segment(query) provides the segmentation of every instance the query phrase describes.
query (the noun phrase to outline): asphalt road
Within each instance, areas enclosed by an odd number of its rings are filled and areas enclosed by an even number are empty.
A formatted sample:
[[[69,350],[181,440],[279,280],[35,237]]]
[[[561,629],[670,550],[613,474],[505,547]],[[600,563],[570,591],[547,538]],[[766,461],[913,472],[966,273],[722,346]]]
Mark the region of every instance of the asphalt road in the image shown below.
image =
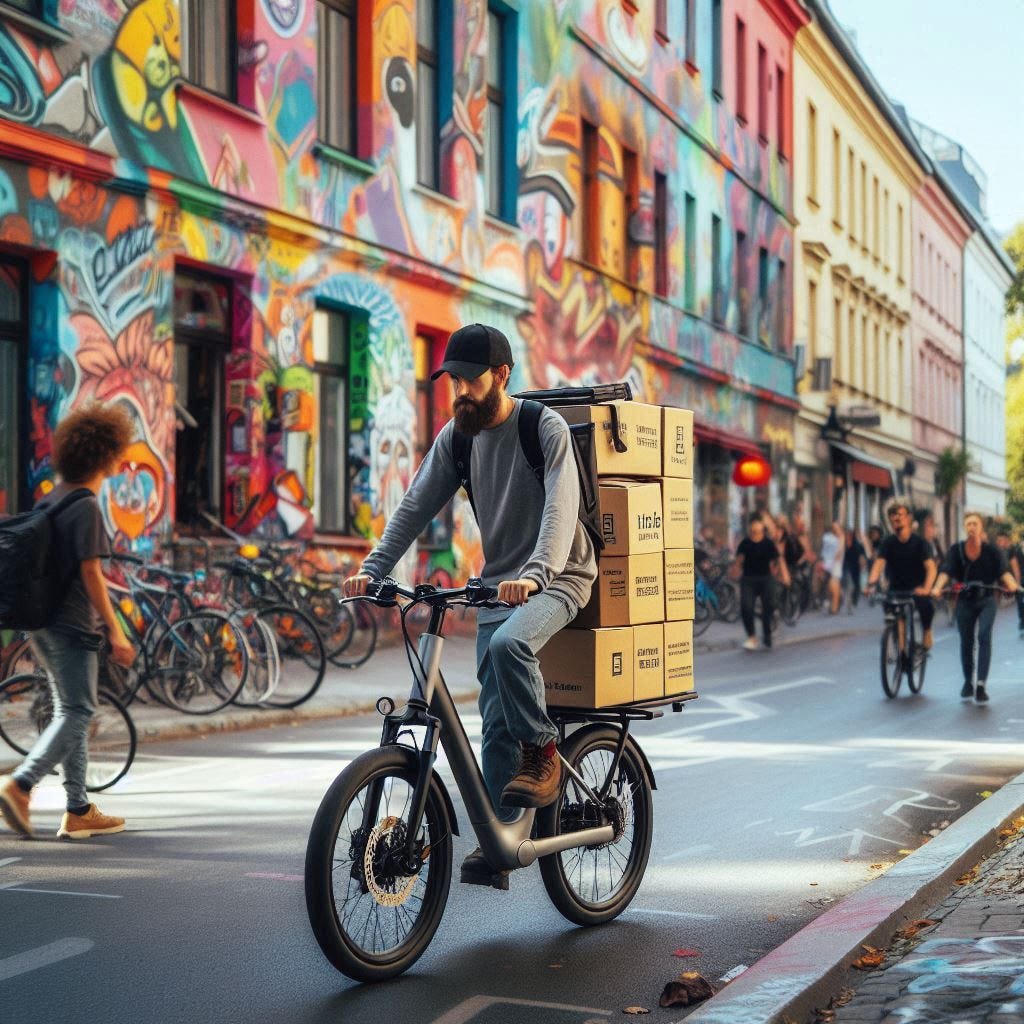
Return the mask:
[[[307,830],[322,794],[346,761],[378,740],[379,718],[350,719],[144,747],[131,774],[100,805],[129,819],[130,832],[82,844],[54,841],[63,791],[43,786],[34,809],[41,838],[25,842],[0,833],[0,1019],[4,1024],[216,1022],[432,1022],[436,1024],[572,1024],[620,1019],[625,1006],[650,1007],[653,1020],[677,1021],[686,1011],[658,1009],[660,989],[680,970],[697,970],[713,981],[778,945],[833,902],[863,884],[1024,768],[1024,692],[1019,665],[1024,649],[1006,612],[999,619],[990,706],[960,702],[956,639],[941,629],[923,696],[884,700],[877,678],[877,639],[864,637],[808,643],[767,652],[708,654],[697,665],[702,700],[636,730],[657,774],[655,837],[649,872],[632,907],[616,923],[584,931],[564,922],[546,899],[536,865],[513,875],[509,893],[453,884],[447,911],[432,946],[407,976],[380,987],[359,987],[335,972],[321,956],[307,925],[301,879]],[[473,705],[463,705],[471,737],[480,729]],[[465,833],[456,843],[456,864],[475,843]]]

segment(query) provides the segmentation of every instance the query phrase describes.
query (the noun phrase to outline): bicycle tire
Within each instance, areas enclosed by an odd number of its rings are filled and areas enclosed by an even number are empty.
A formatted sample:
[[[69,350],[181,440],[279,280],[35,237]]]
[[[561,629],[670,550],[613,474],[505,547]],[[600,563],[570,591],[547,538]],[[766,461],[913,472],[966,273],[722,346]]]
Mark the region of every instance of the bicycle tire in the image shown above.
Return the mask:
[[[321,637],[312,620],[292,605],[282,604],[259,609],[258,616],[272,631],[276,639],[280,662],[279,682],[272,696],[260,704],[264,707],[281,708],[294,708],[309,700],[319,688],[325,675],[327,662]]]
[[[715,586],[715,592],[718,599],[718,615],[721,620],[729,624],[734,624],[739,620],[741,613],[739,594],[736,584],[730,580],[721,580]]]
[[[387,857],[397,825],[385,830],[387,822],[403,820],[417,777],[415,753],[408,748],[391,746],[372,749],[354,760],[339,774],[324,796],[314,818],[307,844],[304,879],[307,914],[315,937],[323,953],[335,968],[354,980],[366,983],[385,981],[404,972],[422,956],[440,924],[450,889],[452,861],[452,827],[439,780],[431,778],[419,840],[429,843],[421,870],[413,876],[390,872]],[[371,914],[375,919],[370,942],[380,936],[382,946],[393,922],[377,912],[386,905],[381,900],[398,900],[411,884],[394,913],[394,946],[376,951],[364,947]],[[363,830],[364,805],[359,802],[361,793],[370,801],[369,785],[380,782],[383,807],[372,813],[377,822],[368,837]],[[365,865],[366,846],[376,833],[375,846],[385,846],[379,858],[372,858],[374,891],[368,886]],[[351,934],[352,924],[359,925],[360,902],[366,905],[366,917],[360,937]],[[403,938],[398,934],[404,922],[398,908],[414,904],[405,913],[412,926]],[[334,884],[344,881],[346,890],[340,906]],[[407,793],[406,806],[398,808]]]
[[[86,789],[90,792],[101,792],[116,784],[131,768],[137,749],[137,732],[132,717],[121,701],[104,688],[99,688],[96,711],[89,723]],[[0,734],[7,745],[25,757],[52,719],[52,701],[47,676],[22,674],[11,677],[0,684]]]
[[[601,924],[616,918],[627,908],[641,884],[648,861],[653,833],[653,800],[651,786],[641,754],[630,736],[626,742],[609,795],[619,792],[610,814],[598,812],[574,778],[564,771],[560,794],[554,802],[537,813],[537,835],[546,837],[605,823],[610,819],[619,822],[616,839],[597,848],[581,847],[539,858],[542,880],[551,901],[563,916],[582,927]],[[580,729],[563,744],[562,755],[596,792],[602,786],[621,739],[619,730],[606,726]],[[602,896],[598,883],[598,866],[605,863],[607,854],[609,892]],[[592,862],[595,885],[589,888]],[[615,848],[627,840],[628,847]]]
[[[275,635],[255,610],[237,610],[229,616],[243,632],[248,646],[249,661],[245,681],[233,700],[236,705],[246,707],[256,707],[274,695],[280,680],[280,656]]]
[[[371,609],[360,602],[348,606],[352,611],[355,628],[347,646],[342,653],[329,659],[338,667],[349,669],[356,668],[366,663],[375,652],[379,634],[377,620]]]
[[[903,670],[903,653],[899,643],[898,632],[895,624],[887,624],[883,631],[881,643],[881,678],[883,691],[888,698],[892,699],[896,697],[899,691]]]
[[[912,671],[908,672],[908,686],[911,693],[919,694],[923,688],[929,654],[922,644],[915,643],[912,659]]]
[[[352,642],[357,626],[351,606],[342,602],[338,593],[334,590],[313,590],[306,595],[302,609],[313,621],[320,633],[328,659],[333,659],[343,653]]]
[[[704,599],[698,598],[695,602],[695,615],[693,628],[694,632],[694,637],[699,637],[707,630],[710,625],[712,618],[711,610]]]
[[[792,585],[782,589],[782,597],[779,603],[781,617],[788,627],[794,627],[800,616],[800,601],[798,593]]]

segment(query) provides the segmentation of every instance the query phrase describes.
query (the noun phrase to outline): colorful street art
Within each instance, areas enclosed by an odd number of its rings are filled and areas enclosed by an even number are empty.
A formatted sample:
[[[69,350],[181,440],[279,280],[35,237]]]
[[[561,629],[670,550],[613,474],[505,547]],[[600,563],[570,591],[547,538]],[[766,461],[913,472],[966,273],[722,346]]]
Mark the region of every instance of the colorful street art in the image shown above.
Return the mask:
[[[521,4],[515,17],[519,100],[515,144],[517,225],[485,216],[484,161],[487,126],[487,6],[484,0],[459,0],[451,51],[451,99],[439,138],[441,196],[417,184],[415,0],[359,0],[372,66],[358,73],[358,160],[340,159],[317,144],[316,4],[310,0],[240,1],[237,100],[229,102],[182,80],[182,10],[176,0],[62,0],[54,13],[70,41],[48,42],[0,19],[0,117],[8,134],[38,159],[0,163],[0,239],[28,259],[31,273],[29,482],[36,491],[52,476],[48,438],[68,407],[93,399],[124,402],[137,425],[135,443],[103,496],[109,531],[124,546],[147,551],[171,530],[175,515],[176,440],[187,426],[176,407],[174,268],[184,265],[224,276],[233,290],[231,349],[225,356],[223,402],[224,522],[241,534],[312,536],[316,465],[312,322],[318,303],[349,313],[347,451],[336,453],[348,477],[350,535],[377,537],[416,470],[416,381],[412,341],[423,332],[443,335],[466,321],[485,320],[503,328],[513,343],[518,388],[628,379],[639,397],[692,405],[709,424],[775,443],[792,422],[791,329],[782,310],[783,268],[793,263],[789,174],[712,102],[707,77],[686,70],[681,39],[655,44],[649,4],[630,17],[618,0]],[[581,261],[582,199],[581,115],[600,127],[601,253],[597,266]],[[741,283],[730,273],[737,230],[769,255],[756,341],[737,336]],[[453,549],[402,565],[409,575],[479,569],[479,536],[462,499],[455,502]],[[654,169],[669,181],[668,296],[654,299]],[[720,303],[726,323],[712,327],[711,213],[724,223]],[[625,210],[624,147],[642,155],[635,209]],[[699,214],[693,267],[687,267],[682,195],[693,196]],[[78,146],[43,160],[49,137]],[[688,272],[697,281],[694,309],[683,300]],[[701,3],[700,32],[709,37],[710,21]],[[635,281],[622,279],[627,260],[635,261]]]

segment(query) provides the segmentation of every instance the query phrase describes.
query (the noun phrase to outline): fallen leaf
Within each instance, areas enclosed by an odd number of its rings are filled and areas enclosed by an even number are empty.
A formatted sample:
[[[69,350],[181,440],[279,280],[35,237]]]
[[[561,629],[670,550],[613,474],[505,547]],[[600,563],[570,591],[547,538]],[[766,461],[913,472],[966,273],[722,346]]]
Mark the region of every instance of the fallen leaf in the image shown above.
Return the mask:
[[[854,988],[845,987],[835,996],[830,1001],[830,1007],[834,1008],[843,1006],[850,1002],[856,994]]]
[[[768,915],[767,921],[773,923],[778,921],[778,915]]]
[[[880,870],[883,868],[883,864],[879,863],[871,864],[870,867],[873,870]]]
[[[814,882],[813,883],[809,883],[810,886],[816,886],[820,883]]]
[[[897,938],[908,940],[915,938],[919,932],[936,924],[936,921],[928,919],[919,919],[909,923],[898,930],[895,934]]]
[[[885,953],[873,947],[863,944],[861,948],[865,950],[864,954],[853,961],[851,966],[859,970],[867,971],[877,969],[884,961],[885,957]]]
[[[981,791],[978,795],[984,799],[986,799],[992,796],[992,791],[988,790],[984,790],[986,791]]]
[[[638,1006],[632,1006],[623,1009],[622,1013],[628,1015],[645,1015],[651,1012],[649,1009]]]
[[[897,852],[902,855],[909,855],[915,851],[908,849],[901,849]]]
[[[672,955],[679,958],[694,957],[702,956],[699,951],[691,949],[679,948],[674,951]]]
[[[674,981],[667,983],[659,1000],[659,1005],[664,1008],[694,1005],[710,998],[715,994],[715,990],[707,980],[697,972],[682,972]]]
[[[977,877],[977,868],[975,867],[957,879],[955,884],[960,885],[967,885],[973,883]]]

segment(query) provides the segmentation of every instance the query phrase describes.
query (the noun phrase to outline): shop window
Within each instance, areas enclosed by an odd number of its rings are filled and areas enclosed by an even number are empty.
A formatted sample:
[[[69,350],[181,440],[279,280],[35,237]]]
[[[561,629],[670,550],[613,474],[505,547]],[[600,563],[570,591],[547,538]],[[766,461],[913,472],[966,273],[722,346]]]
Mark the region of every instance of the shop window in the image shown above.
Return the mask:
[[[349,154],[355,154],[357,145],[357,4],[356,0],[319,0],[317,7],[318,136],[320,141]]]
[[[350,340],[350,317],[347,313],[319,307],[313,317],[314,402],[316,429],[312,436],[312,464],[315,468],[312,514],[316,529],[331,532],[346,532],[348,443],[347,430],[348,416],[347,387]]]
[[[0,515],[14,514],[28,506],[28,496],[23,472],[24,464],[22,457],[25,439],[26,374],[25,370],[26,342],[26,277],[23,263],[0,255]]]
[[[224,484],[224,361],[231,346],[232,286],[230,282],[196,269],[178,267],[174,275],[174,381],[179,425],[175,450],[176,520],[183,525],[204,526],[203,510],[220,517]]]
[[[446,373],[434,382],[430,376],[442,363],[447,336],[444,332],[421,329],[415,338],[414,359],[416,382],[416,463],[417,468],[431,447],[437,435],[453,414],[451,381]],[[420,547],[429,550],[448,550],[451,546],[453,531],[453,509],[450,501],[428,525],[419,540]]]
[[[237,43],[236,0],[190,0],[182,5],[183,77],[207,90],[232,101],[237,99]]]
[[[599,132],[596,126],[585,120],[582,123],[582,146],[583,172],[582,191],[584,202],[582,213],[582,239],[583,259],[596,266],[600,259],[600,205],[598,167],[599,151]]]

